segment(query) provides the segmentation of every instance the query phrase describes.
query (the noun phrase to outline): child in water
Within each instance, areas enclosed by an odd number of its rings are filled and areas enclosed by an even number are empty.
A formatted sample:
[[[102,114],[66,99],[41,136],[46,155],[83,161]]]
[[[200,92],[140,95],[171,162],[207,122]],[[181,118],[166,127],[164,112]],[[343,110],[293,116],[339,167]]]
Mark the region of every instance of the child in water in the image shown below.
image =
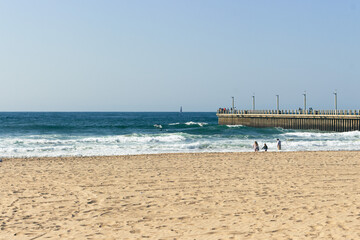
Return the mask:
[[[253,145],[254,151],[257,152],[259,151],[259,146],[256,140]]]
[[[280,150],[281,150],[281,142],[278,138],[277,140],[277,149]]]
[[[265,145],[261,148],[264,149],[265,153],[268,149],[268,145],[267,147],[266,143],[263,144]]]

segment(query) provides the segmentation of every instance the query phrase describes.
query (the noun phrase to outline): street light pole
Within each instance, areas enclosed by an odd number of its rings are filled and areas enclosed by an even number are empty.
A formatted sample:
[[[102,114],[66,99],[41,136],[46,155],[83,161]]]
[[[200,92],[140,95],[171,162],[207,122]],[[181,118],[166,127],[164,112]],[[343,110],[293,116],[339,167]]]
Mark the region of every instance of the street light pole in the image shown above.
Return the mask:
[[[304,97],[304,112],[306,112],[306,90],[303,95]]]
[[[276,95],[277,99],[277,112],[279,115],[279,95]]]
[[[234,113],[234,97],[232,97],[232,113]]]
[[[255,93],[252,97],[253,103],[252,102],[253,108],[253,112],[255,109]]]
[[[334,93],[333,93],[335,97],[335,111],[337,115],[337,93],[336,89]]]

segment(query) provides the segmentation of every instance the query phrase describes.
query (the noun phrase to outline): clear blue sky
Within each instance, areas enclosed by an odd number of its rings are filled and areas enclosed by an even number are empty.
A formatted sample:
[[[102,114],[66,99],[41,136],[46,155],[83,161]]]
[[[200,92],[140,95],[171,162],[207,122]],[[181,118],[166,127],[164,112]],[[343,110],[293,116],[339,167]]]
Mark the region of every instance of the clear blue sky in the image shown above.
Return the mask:
[[[360,2],[355,0],[320,1],[223,0],[140,1],[136,0],[97,1],[85,0],[22,0],[0,0],[0,111],[178,111],[181,105],[184,111],[215,111],[219,107],[231,107],[231,96],[235,97],[237,109],[251,109],[253,92],[256,94],[256,109],[276,109],[276,95],[280,94],[280,109],[296,109],[303,106],[303,91],[307,91],[308,106],[317,109],[334,109],[334,89],[338,91],[338,107],[345,109],[360,109]]]

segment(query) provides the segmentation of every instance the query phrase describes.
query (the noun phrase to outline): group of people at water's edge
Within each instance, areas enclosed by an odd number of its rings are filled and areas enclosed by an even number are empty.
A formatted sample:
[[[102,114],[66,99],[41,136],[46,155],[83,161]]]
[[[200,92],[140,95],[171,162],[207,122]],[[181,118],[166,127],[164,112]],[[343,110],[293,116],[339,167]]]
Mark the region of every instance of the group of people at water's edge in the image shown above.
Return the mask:
[[[259,145],[256,140],[253,145],[253,148],[255,152],[256,152],[260,151],[259,146]],[[277,140],[277,149],[280,150],[281,150],[281,142],[278,138]],[[268,147],[266,143],[265,142],[262,148],[265,152],[268,150]]]

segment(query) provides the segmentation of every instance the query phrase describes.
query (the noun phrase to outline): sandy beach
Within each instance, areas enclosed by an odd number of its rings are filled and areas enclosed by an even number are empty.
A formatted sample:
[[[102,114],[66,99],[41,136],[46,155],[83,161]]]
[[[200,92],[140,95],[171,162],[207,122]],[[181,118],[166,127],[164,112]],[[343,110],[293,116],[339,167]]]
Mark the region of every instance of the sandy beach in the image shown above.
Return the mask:
[[[4,159],[0,164],[1,195],[0,200],[0,239],[256,239],[360,239],[360,152],[261,152],[259,153],[226,153],[170,154],[125,156],[12,159]]]

